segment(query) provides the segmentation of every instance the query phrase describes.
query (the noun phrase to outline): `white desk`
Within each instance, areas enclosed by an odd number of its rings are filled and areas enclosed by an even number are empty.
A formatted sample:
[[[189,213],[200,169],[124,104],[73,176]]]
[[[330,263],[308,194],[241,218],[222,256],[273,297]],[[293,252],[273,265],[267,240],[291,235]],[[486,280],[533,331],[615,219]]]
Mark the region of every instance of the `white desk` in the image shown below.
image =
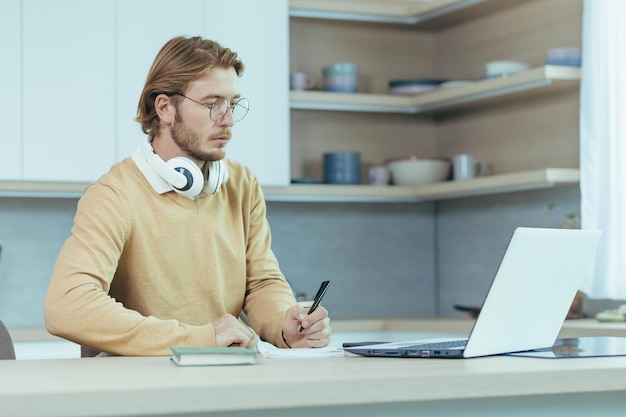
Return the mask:
[[[179,368],[164,357],[112,357],[110,358],[0,361],[0,417],[91,416],[221,416],[228,417],[251,416],[386,416],[525,416],[623,416],[626,411],[626,357],[552,360],[511,357],[495,357],[461,360],[383,359],[352,357],[316,359],[267,359],[260,357],[257,365],[247,366]],[[388,331],[407,331],[404,325],[386,323]],[[359,332],[375,328],[353,328]],[[422,331],[429,332],[430,328],[419,326]],[[454,329],[456,324],[446,330],[457,333]]]
[[[257,365],[247,366],[178,368],[168,358],[112,357],[113,358],[0,361],[0,415],[14,417],[75,416],[194,415],[244,416],[255,415],[272,416],[369,415],[398,416],[405,415],[450,416],[463,411],[464,416],[527,416],[554,415],[556,409],[564,415],[607,416],[623,416],[626,409],[626,358],[563,359],[553,360],[506,357],[497,357],[463,360],[380,359],[353,357],[317,359],[260,359]]]

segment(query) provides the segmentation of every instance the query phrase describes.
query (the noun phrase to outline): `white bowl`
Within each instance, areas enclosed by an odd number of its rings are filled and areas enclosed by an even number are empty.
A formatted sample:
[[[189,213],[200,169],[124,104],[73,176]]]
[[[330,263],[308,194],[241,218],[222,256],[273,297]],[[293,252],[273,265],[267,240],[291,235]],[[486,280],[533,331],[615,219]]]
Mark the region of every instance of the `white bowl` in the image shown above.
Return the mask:
[[[409,158],[399,158],[386,161],[386,166],[391,171],[392,184],[399,185],[412,186],[444,181],[449,177],[451,162],[447,158],[410,156]]]
[[[518,73],[529,69],[528,65],[522,62],[516,61],[490,61],[485,64],[486,71],[486,75],[489,77]]]

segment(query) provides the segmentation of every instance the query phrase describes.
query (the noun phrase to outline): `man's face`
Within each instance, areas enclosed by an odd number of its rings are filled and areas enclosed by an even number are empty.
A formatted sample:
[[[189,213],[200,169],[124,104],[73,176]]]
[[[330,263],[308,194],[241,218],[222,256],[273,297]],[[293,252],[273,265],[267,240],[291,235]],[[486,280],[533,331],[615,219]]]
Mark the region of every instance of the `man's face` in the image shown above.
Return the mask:
[[[214,105],[218,100],[228,100],[229,104],[236,101],[239,97],[238,86],[238,78],[234,68],[213,68],[203,77],[190,83],[184,95],[190,99],[184,98],[177,104],[176,118],[170,129],[170,133],[173,140],[188,157],[201,161],[211,161],[223,159],[225,153],[224,148],[231,137],[231,129],[234,124],[232,113],[229,109],[219,120],[211,120],[210,113],[215,119],[216,111],[211,112],[206,106]]]

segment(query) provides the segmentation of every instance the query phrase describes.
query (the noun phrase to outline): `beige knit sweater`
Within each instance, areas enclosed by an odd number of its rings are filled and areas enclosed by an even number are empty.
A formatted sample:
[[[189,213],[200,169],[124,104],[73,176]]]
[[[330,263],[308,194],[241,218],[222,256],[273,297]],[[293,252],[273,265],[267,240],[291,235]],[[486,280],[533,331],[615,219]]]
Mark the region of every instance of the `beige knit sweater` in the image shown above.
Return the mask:
[[[201,196],[193,200],[173,192],[157,193],[132,159],[128,158],[116,165],[94,184],[88,187],[79,201],[71,235],[62,248],[56,263],[45,301],[46,328],[51,333],[104,352],[122,355],[170,355],[170,346],[215,346],[215,331],[210,323],[227,313],[237,316],[244,310],[254,330],[265,340],[283,347],[282,326],[286,310],[296,303],[292,291],[279,269],[278,263],[271,249],[271,238],[262,191],[255,177],[242,165],[227,159],[230,178],[217,194]]]

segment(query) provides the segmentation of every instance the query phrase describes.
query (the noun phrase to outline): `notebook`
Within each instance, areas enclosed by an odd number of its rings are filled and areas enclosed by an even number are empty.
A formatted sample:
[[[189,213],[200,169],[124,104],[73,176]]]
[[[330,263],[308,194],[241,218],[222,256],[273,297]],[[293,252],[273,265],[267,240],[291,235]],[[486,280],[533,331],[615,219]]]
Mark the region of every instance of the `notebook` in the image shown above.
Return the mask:
[[[441,338],[348,347],[343,350],[357,355],[379,357],[456,358],[467,358],[517,352],[549,347],[554,344],[579,286],[588,273],[601,235],[601,231],[589,230],[527,228],[519,227],[514,231],[469,337],[461,339]]]

